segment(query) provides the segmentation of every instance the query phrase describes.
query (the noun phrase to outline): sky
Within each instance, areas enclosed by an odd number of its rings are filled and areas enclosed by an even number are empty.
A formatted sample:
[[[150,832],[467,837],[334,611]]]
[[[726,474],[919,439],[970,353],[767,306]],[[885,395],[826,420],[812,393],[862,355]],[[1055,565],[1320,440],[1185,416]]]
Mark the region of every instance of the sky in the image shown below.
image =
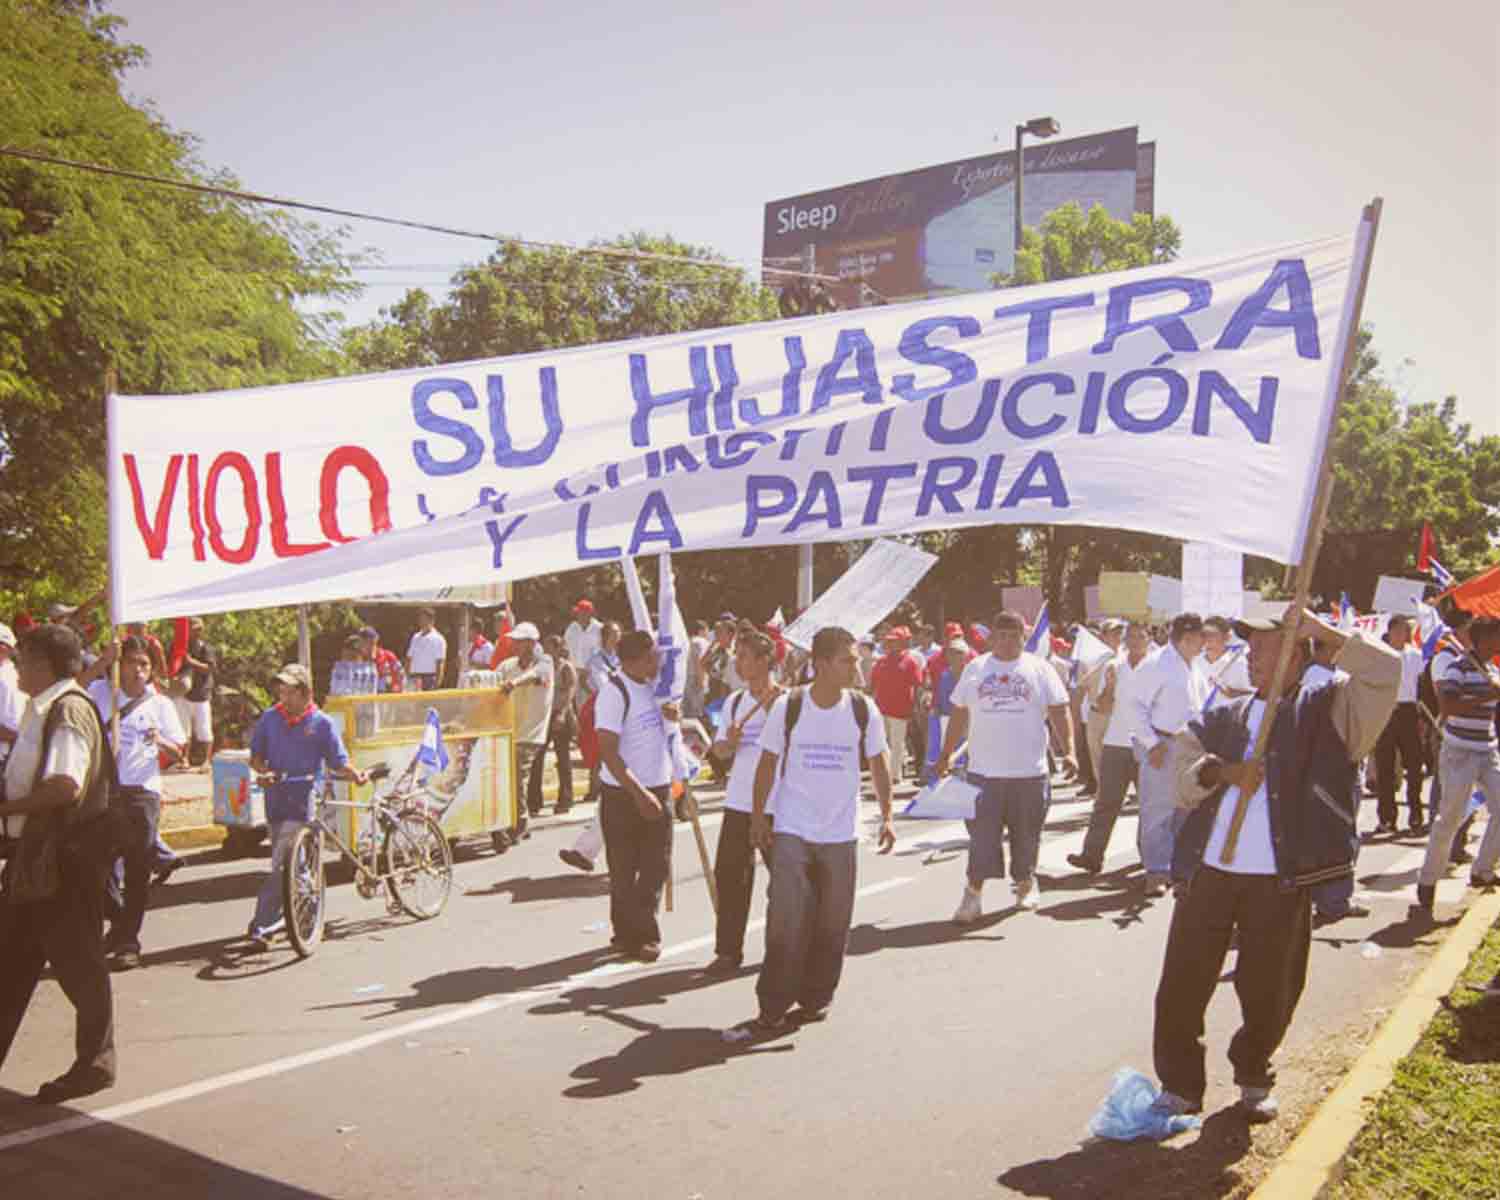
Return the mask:
[[[1068,137],[1133,125],[1158,146],[1156,207],[1183,229],[1185,260],[1351,231],[1365,202],[1385,200],[1364,314],[1389,377],[1404,400],[1429,402],[1456,393],[1460,415],[1480,433],[1500,433],[1500,194],[1496,183],[1500,149],[1499,28],[1494,0],[1336,3],[1284,0],[1238,5],[1171,0],[1135,5],[1078,0],[1066,7],[874,0],[857,5],[769,0],[741,7],[647,0],[629,4],[382,0],[266,0],[249,7],[210,0],[114,0],[111,7],[152,60],[126,78],[131,96],[150,101],[173,128],[196,135],[204,164],[229,169],[250,189],[364,211],[573,244],[641,229],[709,247],[747,265],[759,263],[763,207],[768,200],[1002,149],[1019,121],[1052,115]],[[345,312],[366,321],[410,284],[440,286],[456,266],[485,257],[485,243],[351,223],[350,247],[377,251],[392,269],[361,274],[373,286]]]

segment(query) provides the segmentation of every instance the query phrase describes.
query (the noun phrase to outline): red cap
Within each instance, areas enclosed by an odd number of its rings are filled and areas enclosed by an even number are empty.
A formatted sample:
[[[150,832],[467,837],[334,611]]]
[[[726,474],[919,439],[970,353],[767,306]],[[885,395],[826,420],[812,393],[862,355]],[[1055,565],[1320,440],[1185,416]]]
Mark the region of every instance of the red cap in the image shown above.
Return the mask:
[[[591,601],[586,598],[581,598],[575,605],[573,611],[591,614],[594,612],[594,607]]]

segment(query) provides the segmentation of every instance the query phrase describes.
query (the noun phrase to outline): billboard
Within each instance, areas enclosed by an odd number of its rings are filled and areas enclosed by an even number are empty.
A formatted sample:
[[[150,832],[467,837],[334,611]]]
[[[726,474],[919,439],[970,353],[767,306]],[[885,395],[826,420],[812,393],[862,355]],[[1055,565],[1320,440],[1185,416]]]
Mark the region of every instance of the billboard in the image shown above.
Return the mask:
[[[987,288],[994,273],[1010,273],[1013,263],[1015,183],[1015,151],[1010,150],[772,201],[764,209],[763,256],[768,266],[807,270],[865,283],[888,301]],[[1025,147],[1024,222],[1035,227],[1046,213],[1072,200],[1087,211],[1097,202],[1118,219],[1154,209],[1155,145],[1138,143],[1136,127]],[[767,273],[767,283],[776,284],[775,273]]]

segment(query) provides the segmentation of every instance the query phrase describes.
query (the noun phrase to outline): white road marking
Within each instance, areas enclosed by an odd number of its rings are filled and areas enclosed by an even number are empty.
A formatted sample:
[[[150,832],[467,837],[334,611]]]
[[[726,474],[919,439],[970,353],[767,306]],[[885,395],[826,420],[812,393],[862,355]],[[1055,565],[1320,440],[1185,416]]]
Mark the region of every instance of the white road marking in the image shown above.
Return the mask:
[[[645,969],[650,963],[610,963],[570,976],[556,983],[492,998],[469,1002],[449,1011],[420,1018],[376,1032],[309,1051],[208,1078],[126,1102],[0,1136],[0,1153],[63,1135],[126,1120],[137,1115],[233,1087],[288,1073],[303,1067],[354,1054],[384,1043],[480,1017],[528,1001],[547,998],[600,978]],[[713,944],[713,933],[664,947],[662,959],[677,957]],[[857,889],[856,896],[867,897],[915,882],[918,876],[912,875],[885,880]],[[764,927],[764,918],[750,923],[750,930]]]

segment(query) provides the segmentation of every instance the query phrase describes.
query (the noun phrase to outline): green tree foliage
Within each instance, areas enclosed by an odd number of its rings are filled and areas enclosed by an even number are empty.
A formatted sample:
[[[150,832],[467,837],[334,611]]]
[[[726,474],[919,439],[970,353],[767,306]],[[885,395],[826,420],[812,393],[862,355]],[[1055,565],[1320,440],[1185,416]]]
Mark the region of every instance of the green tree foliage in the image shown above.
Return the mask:
[[[93,593],[103,581],[106,546],[104,384],[106,369],[115,369],[121,393],[148,394],[225,389],[337,373],[328,317],[308,316],[299,301],[344,297],[353,285],[334,236],[268,210],[212,197],[9,158],[0,158],[0,615],[44,611],[47,601]],[[64,0],[0,0],[0,145],[184,180],[233,185],[233,179],[200,163],[193,139],[124,97],[123,80],[145,51],[121,39],[123,23],[94,4]],[[292,614],[281,612],[208,619],[208,637],[255,672],[282,658],[295,638]]]
[[[0,580],[10,589],[38,596],[51,590],[90,591],[101,581],[105,541],[102,467],[105,439],[102,397],[106,369],[114,368],[122,393],[165,393],[237,387],[332,373],[323,321],[298,311],[299,299],[345,295],[351,285],[333,238],[286,217],[211,197],[0,157]],[[197,163],[193,141],[123,96],[123,75],[145,57],[142,49],[119,40],[120,22],[89,5],[58,0],[0,0],[0,144],[186,180],[230,182]]]
[[[1360,332],[1355,364],[1346,390],[1333,443],[1334,489],[1324,541],[1312,589],[1331,599],[1346,590],[1358,608],[1369,609],[1380,574],[1414,576],[1422,522],[1431,523],[1440,561],[1460,579],[1494,563],[1494,543],[1500,532],[1500,436],[1475,437],[1470,427],[1456,419],[1456,397],[1448,396],[1440,403],[1403,403],[1381,369],[1369,329]]]
[[[1046,214],[1039,228],[1023,230],[1022,243],[1012,275],[994,277],[997,286],[1025,286],[1054,280],[1138,268],[1176,260],[1181,247],[1181,232],[1170,217],[1136,213],[1128,222],[1113,217],[1102,205],[1096,204],[1085,214],[1077,202],[1070,202]]]

